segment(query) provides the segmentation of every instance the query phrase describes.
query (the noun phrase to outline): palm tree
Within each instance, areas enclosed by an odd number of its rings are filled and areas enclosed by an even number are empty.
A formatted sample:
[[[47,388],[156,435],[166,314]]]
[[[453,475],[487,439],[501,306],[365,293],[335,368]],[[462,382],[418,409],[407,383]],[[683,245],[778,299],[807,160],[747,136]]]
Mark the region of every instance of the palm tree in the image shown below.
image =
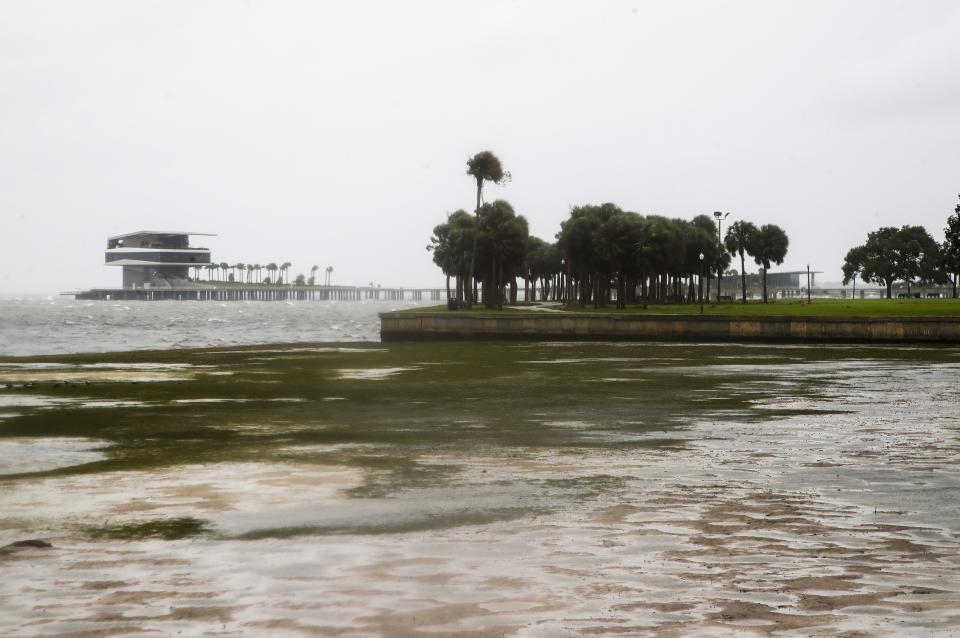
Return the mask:
[[[314,287],[315,283],[315,274],[319,268],[316,264],[311,267],[311,275],[309,281],[309,285]]]
[[[502,310],[504,276],[513,274],[522,266],[528,234],[528,225],[526,219],[521,216],[516,215],[509,203],[503,200],[497,200],[481,207],[481,232],[484,244],[484,252],[489,270],[484,280],[484,305],[488,308]]]
[[[279,268],[275,262],[271,262],[265,267],[268,272],[268,274],[270,279],[270,283],[276,283],[276,272]],[[271,272],[273,276],[269,275]]]
[[[467,174],[475,178],[477,185],[477,189],[475,213],[475,225],[477,232],[475,233],[467,284],[468,291],[467,296],[467,309],[471,308],[474,301],[473,296],[473,284],[476,256],[476,243],[480,225],[480,212],[483,184],[487,181],[497,184],[509,179],[509,173],[504,172],[499,159],[491,151],[482,151],[467,160]]]
[[[332,277],[332,273],[335,269],[331,266],[326,267],[326,285],[329,286],[331,285]]]
[[[445,223],[435,226],[427,250],[433,253],[433,260],[443,271],[447,279],[447,295],[448,299],[456,297],[458,304],[463,303],[464,284],[469,266],[470,247],[473,243],[473,238],[475,231],[473,216],[461,209],[449,214]],[[455,291],[451,291],[450,282],[450,276],[456,277]]]
[[[763,302],[767,304],[767,273],[771,264],[782,264],[788,249],[789,240],[783,229],[776,225],[767,224],[760,227],[758,231],[752,235],[752,239],[747,248],[747,252],[754,258],[755,262],[763,268]]]
[[[741,262],[742,303],[746,304],[745,265],[745,254],[748,250],[751,241],[752,235],[758,232],[756,226],[750,222],[744,221],[737,221],[729,226],[724,241],[727,250],[732,254],[739,254]]]
[[[289,284],[287,273],[288,269],[292,266],[291,262],[284,262],[279,268],[282,275],[281,278],[281,283],[285,281]]]

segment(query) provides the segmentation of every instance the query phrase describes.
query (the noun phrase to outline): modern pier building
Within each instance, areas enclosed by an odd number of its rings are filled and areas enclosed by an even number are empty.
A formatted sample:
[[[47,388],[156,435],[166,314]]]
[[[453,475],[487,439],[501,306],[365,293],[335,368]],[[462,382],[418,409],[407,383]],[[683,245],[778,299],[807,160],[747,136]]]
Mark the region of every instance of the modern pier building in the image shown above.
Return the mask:
[[[204,266],[211,263],[210,248],[190,247],[189,236],[214,236],[209,233],[158,231],[146,230],[109,237],[105,258],[107,266],[119,266],[123,268],[123,288],[164,288],[190,286],[189,268]]]

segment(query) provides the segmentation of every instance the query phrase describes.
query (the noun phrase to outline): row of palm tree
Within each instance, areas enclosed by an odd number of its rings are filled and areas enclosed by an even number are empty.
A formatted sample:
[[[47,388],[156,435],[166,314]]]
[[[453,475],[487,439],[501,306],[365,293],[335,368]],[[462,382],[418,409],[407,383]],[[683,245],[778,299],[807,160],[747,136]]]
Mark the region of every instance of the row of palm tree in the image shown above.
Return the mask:
[[[772,263],[781,264],[787,252],[788,240],[782,229],[774,225],[765,225],[758,229],[750,222],[735,222],[729,229],[724,242],[720,244],[714,218],[701,213],[689,221],[657,215],[643,215],[622,210],[612,203],[597,206],[584,206],[572,208],[569,219],[562,223],[558,238],[561,255],[565,258],[570,285],[579,285],[579,289],[569,295],[583,305],[591,301],[596,305],[611,297],[609,287],[616,285],[618,307],[623,307],[639,293],[644,302],[695,301],[709,293],[713,273],[723,273],[729,268],[732,254],[740,254],[741,260],[742,301],[746,303],[745,255],[750,255],[763,270],[764,298],[767,302],[766,273]]]
[[[258,264],[247,264],[240,262],[233,264],[222,262],[204,265],[193,266],[195,281],[201,281],[201,274],[206,271],[206,282],[230,282],[278,284],[278,285],[289,284],[289,277],[288,272],[293,263],[285,262],[279,265],[273,261],[265,265]],[[308,285],[315,285],[315,276],[320,267],[313,264]],[[325,269],[325,285],[330,285],[333,269],[331,265]],[[263,277],[263,271],[267,271],[267,276]]]
[[[640,298],[644,302],[694,301],[708,294],[713,273],[722,273],[729,267],[732,255],[740,255],[742,299],[746,303],[745,258],[749,255],[763,270],[763,301],[767,301],[766,274],[772,264],[782,264],[789,244],[785,231],[773,224],[758,227],[744,220],[731,224],[722,243],[714,219],[709,215],[698,215],[690,221],[625,211],[611,203],[573,207],[553,242],[529,236],[527,221],[502,199],[486,204],[481,200],[484,183],[500,184],[510,178],[494,154],[486,150],[467,160],[467,173],[477,181],[475,216],[460,210],[448,215],[446,222],[436,226],[427,249],[447,276],[448,297],[456,296],[469,309],[482,282],[485,307],[500,307],[510,287],[510,300],[516,300],[516,277],[523,278],[527,291],[539,289],[548,297],[582,305],[608,303],[615,296],[619,309]],[[450,290],[450,278],[455,280],[455,293]]]
[[[483,304],[488,308],[500,308],[507,297],[514,303],[517,298],[516,278],[523,274],[529,238],[528,223],[524,217],[516,214],[510,204],[502,199],[490,203],[482,204],[473,216],[461,209],[449,215],[446,222],[435,227],[428,250],[433,252],[433,259],[445,273],[448,298],[455,298],[468,308],[475,300],[482,283]],[[451,289],[451,278],[455,278],[455,291]]]

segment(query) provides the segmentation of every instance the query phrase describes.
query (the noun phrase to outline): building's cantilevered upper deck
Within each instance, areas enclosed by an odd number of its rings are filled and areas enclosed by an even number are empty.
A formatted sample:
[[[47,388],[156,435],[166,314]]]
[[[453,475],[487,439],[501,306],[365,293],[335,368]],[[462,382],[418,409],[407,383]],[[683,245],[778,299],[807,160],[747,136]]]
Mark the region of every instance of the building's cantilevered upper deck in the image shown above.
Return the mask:
[[[106,265],[117,266],[192,266],[210,263],[210,249],[203,247],[190,247],[189,242],[189,235],[215,236],[210,233],[144,230],[115,236],[108,238],[108,245],[105,258]]]

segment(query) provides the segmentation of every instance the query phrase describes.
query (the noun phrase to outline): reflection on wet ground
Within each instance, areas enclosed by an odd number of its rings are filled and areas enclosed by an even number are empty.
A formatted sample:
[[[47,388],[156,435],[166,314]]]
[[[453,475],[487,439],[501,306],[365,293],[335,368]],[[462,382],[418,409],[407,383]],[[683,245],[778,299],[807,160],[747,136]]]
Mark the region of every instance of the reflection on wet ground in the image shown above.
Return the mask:
[[[0,546],[25,538],[44,538],[55,547],[0,550],[0,634],[7,636],[191,635],[482,636],[781,636],[952,635],[960,623],[960,422],[956,395],[960,350],[653,344],[445,344],[380,347],[263,349],[102,356],[107,360],[0,361],[0,371],[36,372],[31,399],[15,386],[0,391]],[[118,378],[71,389],[38,374],[91,369],[106,373],[157,371],[190,377],[133,383]]]

